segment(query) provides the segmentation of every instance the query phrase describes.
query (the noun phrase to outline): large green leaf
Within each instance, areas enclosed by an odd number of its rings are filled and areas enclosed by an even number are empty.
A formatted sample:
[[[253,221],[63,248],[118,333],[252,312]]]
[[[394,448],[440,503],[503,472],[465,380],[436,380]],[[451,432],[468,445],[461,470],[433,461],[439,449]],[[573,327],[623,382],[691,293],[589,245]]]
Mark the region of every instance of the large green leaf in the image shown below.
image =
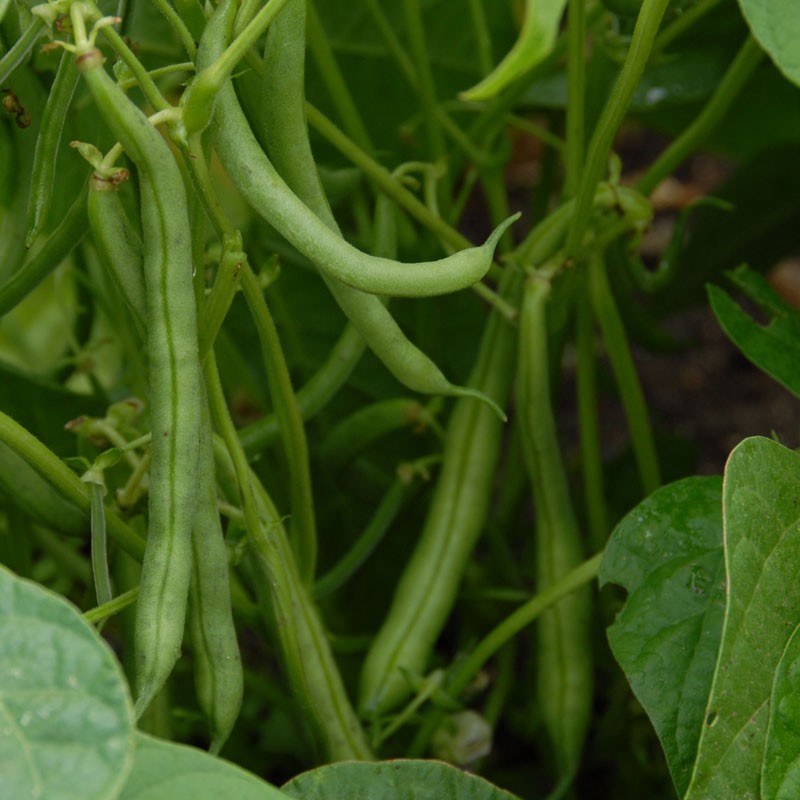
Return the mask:
[[[105,800],[116,796],[131,766],[133,725],[132,706],[121,669],[112,651],[82,618],[77,610],[62,598],[0,567],[0,798],[45,798],[49,800]]]
[[[372,800],[468,800],[517,800],[514,796],[477,776],[472,775],[443,762],[428,760],[393,760],[375,763],[361,762],[344,762],[321,767],[299,775],[284,786],[283,791],[288,795],[299,800],[356,800],[360,798]]]
[[[796,628],[784,652],[774,680],[770,706],[770,715],[762,779],[762,800],[794,800],[800,796],[800,628]]]
[[[757,437],[744,440],[732,453],[727,463],[723,492],[725,555],[728,589],[728,601],[720,651],[687,800],[758,797],[773,680],[785,649],[800,619],[800,505],[798,501],[799,455],[768,439]]]
[[[731,274],[732,281],[770,318],[767,325],[760,324],[738,305],[728,293],[718,287],[710,285],[707,289],[711,306],[723,330],[749,360],[800,398],[800,313],[783,301],[762,276],[742,266]]]
[[[795,0],[739,0],[742,11],[755,37],[764,49],[771,57],[780,70],[793,82],[800,85],[800,49],[798,45],[800,38],[800,4]]]
[[[287,795],[254,775],[230,763],[197,749],[168,742],[138,733],[136,739],[135,759],[129,779],[117,800],[220,800],[224,798],[239,800],[286,800]]]
[[[720,639],[724,609],[724,568],[722,548],[721,480],[715,477],[685,479],[661,488],[631,511],[619,524],[608,542],[599,576],[601,585],[615,582],[629,592],[626,604],[608,631],[609,643],[632,688],[648,714],[661,741],[676,788],[682,795],[688,784],[696,751]]]

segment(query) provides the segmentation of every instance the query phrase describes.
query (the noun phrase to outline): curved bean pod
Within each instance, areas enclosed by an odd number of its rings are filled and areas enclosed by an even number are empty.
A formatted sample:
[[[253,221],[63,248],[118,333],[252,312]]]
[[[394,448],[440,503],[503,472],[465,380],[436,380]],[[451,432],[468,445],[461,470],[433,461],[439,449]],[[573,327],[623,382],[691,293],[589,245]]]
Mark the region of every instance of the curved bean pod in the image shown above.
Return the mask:
[[[359,706],[362,713],[369,715],[390,711],[411,694],[412,688],[406,675],[422,675],[432,649],[451,611],[466,564],[482,528],[488,508],[502,437],[502,424],[487,408],[459,399],[448,425],[444,449],[442,469],[420,539],[399,581],[388,613],[367,654],[362,671],[359,694]],[[493,313],[487,325],[470,382],[502,405],[507,401],[513,370],[515,333],[497,313]],[[554,254],[564,239],[575,203],[568,203],[544,220],[528,240],[525,260],[540,264]],[[516,301],[522,286],[521,273],[508,269],[501,284],[501,293],[505,300]]]
[[[338,227],[327,203],[310,149],[304,111],[303,86],[305,3],[294,0],[273,23],[268,34],[266,52],[269,67],[265,71],[262,108],[262,129],[272,156],[289,184],[284,183],[255,140],[230,84],[224,86],[218,97],[215,128],[233,121],[250,141],[260,163],[280,188],[278,199],[289,196],[294,207],[299,207],[304,219],[313,219],[316,227],[326,231],[327,240],[367,259],[375,259],[354,249],[338,236]],[[400,382],[415,392],[453,396],[471,396],[487,400],[473,390],[452,384],[430,358],[409,341],[379,298],[351,287],[329,275],[321,267],[321,273],[339,306],[376,355]],[[209,24],[198,54],[198,69],[212,62],[223,49],[230,22],[224,19],[225,8],[221,7]],[[297,247],[298,241],[286,234],[295,230],[293,223],[287,221],[287,228],[279,231]],[[267,218],[270,207],[255,208]],[[241,162],[225,165],[232,170]],[[399,262],[380,259],[395,266]],[[301,233],[300,241],[307,241]]]
[[[448,293],[469,287],[481,279],[490,268],[495,247],[503,233],[519,216],[514,216],[499,225],[482,246],[467,249],[437,261],[407,264],[363,253],[338,236],[309,209],[285,183],[259,145],[240,107],[232,86],[228,82],[220,91],[212,124],[215,146],[222,162],[236,186],[253,208],[324,273],[353,288],[372,294],[392,296],[421,297]],[[214,53],[208,52],[206,57],[213,58]]]
[[[77,63],[108,126],[138,168],[141,192],[150,387],[150,415],[153,434],[149,510],[149,529],[136,616],[136,649],[137,715],[141,715],[166,681],[180,653],[191,571],[191,536],[195,507],[201,388],[196,311],[192,280],[191,238],[186,197],[180,171],[164,139],[103,69],[101,53],[78,38],[77,32],[83,28],[80,10],[73,5],[72,14],[78,49]]]

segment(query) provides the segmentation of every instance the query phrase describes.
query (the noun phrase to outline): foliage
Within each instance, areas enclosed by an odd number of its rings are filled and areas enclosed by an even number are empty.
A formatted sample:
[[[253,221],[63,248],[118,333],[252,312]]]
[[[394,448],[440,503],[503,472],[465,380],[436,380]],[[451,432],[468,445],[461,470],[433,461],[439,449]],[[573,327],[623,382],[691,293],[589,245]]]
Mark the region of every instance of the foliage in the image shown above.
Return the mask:
[[[657,392],[679,397],[683,386],[663,369],[660,388],[642,382],[640,365],[695,352],[679,327],[688,310],[714,318],[744,358],[795,396],[800,394],[798,311],[769,282],[773,264],[797,251],[798,6],[789,0],[548,0],[544,2],[274,0],[172,1],[0,0],[0,699],[0,796],[103,799],[416,797],[498,800],[592,796],[790,799],[798,795],[800,749],[797,455],[775,435],[744,438],[729,455],[722,477],[700,476],[660,414]],[[691,169],[707,151],[721,175],[709,181]],[[686,420],[717,412],[683,405]]]

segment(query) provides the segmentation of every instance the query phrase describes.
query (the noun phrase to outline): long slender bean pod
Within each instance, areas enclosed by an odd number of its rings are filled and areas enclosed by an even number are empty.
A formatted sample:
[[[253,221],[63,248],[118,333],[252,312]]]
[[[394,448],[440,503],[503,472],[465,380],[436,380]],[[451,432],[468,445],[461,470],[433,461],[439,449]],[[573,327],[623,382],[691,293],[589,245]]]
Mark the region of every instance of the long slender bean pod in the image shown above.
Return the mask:
[[[517,411],[525,458],[534,492],[536,519],[537,589],[541,592],[551,587],[582,562],[582,545],[558,441],[550,391],[546,309],[550,291],[550,280],[533,275],[526,283],[520,312],[517,381]],[[588,726],[592,701],[591,644],[589,638],[590,593],[584,588],[566,597],[540,618],[537,631],[539,644],[537,677],[539,706],[544,726],[551,743],[560,780],[568,781],[576,771]]]
[[[432,648],[451,611],[466,564],[482,528],[487,513],[502,436],[502,424],[484,407],[464,399],[458,401],[447,429],[441,473],[420,539],[398,583],[389,611],[368,652],[361,675],[359,704],[363,713],[381,713],[397,706],[412,692],[405,674],[418,675],[424,671]],[[498,313],[493,313],[487,325],[470,382],[502,405],[507,401],[513,369],[515,340],[514,332]],[[541,263],[554,254],[564,238],[574,205],[569,203],[548,217],[528,240],[523,253],[526,262]],[[518,298],[522,283],[520,274],[508,269],[501,285],[501,295],[512,302]]]
[[[112,282],[131,313],[138,332],[144,338],[147,314],[145,285],[143,267],[143,244],[140,236],[127,217],[115,186],[93,174],[90,180],[90,189],[87,201],[87,211],[93,240],[103,265]]]
[[[191,571],[191,539],[197,487],[197,456],[199,443],[201,383],[187,203],[181,174],[164,139],[103,69],[103,55],[88,41],[80,8],[73,6],[71,12],[77,50],[77,63],[108,125],[138,169],[141,194],[150,381],[150,415],[153,434],[149,508],[149,529],[136,616],[136,644],[137,714],[141,716],[165,682],[180,653]]]
[[[31,192],[28,199],[26,247],[30,247],[44,224],[50,207],[55,183],[55,170],[59,147],[66,117],[79,77],[74,58],[66,50],[62,55],[43,113],[34,155],[33,170],[31,176]]]
[[[287,87],[276,81],[269,84],[270,104],[285,112],[286,119],[264,112],[268,140],[293,186],[304,193],[301,201],[281,178],[256,142],[230,85],[221,89],[213,128],[217,147],[232,177],[242,179],[236,183],[250,203],[303,253],[302,243],[314,245],[308,237],[324,231],[325,239],[337,249],[344,247],[346,259],[355,254],[374,263],[376,257],[363,255],[341,239],[317,178],[300,177],[291,162],[296,161],[314,170],[301,103],[303,88],[296,80],[301,59],[297,52],[298,29],[302,20],[297,20],[297,8],[288,8],[293,15],[274,35],[289,50],[287,67],[278,61],[279,74],[295,76]],[[399,380],[414,391],[433,394],[476,396],[474,391],[453,385],[427,356],[409,342],[381,301],[375,297],[343,285],[332,277],[327,283],[338,304],[364,337],[373,351]],[[210,22],[200,52],[201,64],[214,58],[224,45],[226,32],[224,19],[225,7],[220,7]],[[242,160],[236,140],[244,135],[250,150]],[[291,210],[300,211],[301,218],[287,216],[283,200],[289,200]],[[394,264],[404,269],[409,265],[378,258],[377,263]],[[306,221],[311,223],[311,228],[303,232]],[[282,24],[279,17],[274,24]]]
[[[197,510],[192,533],[192,561],[193,567],[188,614],[188,625],[193,647],[195,683],[198,702],[210,725],[212,736],[210,751],[217,754],[231,732],[238,716],[243,694],[243,677],[241,659],[232,612],[227,551],[224,540],[217,503],[209,411],[204,403],[203,414],[203,434],[199,450]]]
[[[352,287],[372,294],[415,297],[442,294],[469,287],[485,275],[491,265],[492,254],[501,235],[516,217],[511,218],[500,225],[482,246],[461,251],[438,261],[406,264],[363,253],[338,236],[308,208],[286,184],[259,145],[239,105],[231,85],[227,84],[220,90],[213,124],[215,147],[230,176],[246,200],[291,243],[323,272]],[[216,53],[209,46],[206,57],[213,59]]]
[[[258,588],[268,595],[267,625],[276,629],[285,668],[297,700],[311,724],[312,730],[326,757],[332,760],[367,759],[372,757],[363,731],[350,704],[318,613],[298,574],[280,517],[260,483],[250,470],[229,415],[212,351],[203,365],[213,418],[225,441],[239,486],[253,555],[253,564],[260,578]]]

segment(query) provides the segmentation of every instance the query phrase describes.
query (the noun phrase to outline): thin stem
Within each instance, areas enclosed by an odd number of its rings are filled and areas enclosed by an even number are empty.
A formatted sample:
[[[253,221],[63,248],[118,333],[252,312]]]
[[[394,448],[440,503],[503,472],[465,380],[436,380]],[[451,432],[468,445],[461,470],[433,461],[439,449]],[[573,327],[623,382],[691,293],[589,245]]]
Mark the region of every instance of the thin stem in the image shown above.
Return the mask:
[[[445,688],[451,697],[458,697],[466,688],[491,657],[516,635],[561,600],[597,578],[603,554],[599,553],[581,564],[561,579],[536,595],[507,617],[485,636],[467,657],[460,661],[450,676]],[[420,758],[425,751],[432,735],[443,718],[445,712],[434,708],[428,714],[407,751],[407,757]]]
[[[620,74],[598,122],[590,142],[586,160],[577,195],[577,204],[567,238],[566,255],[571,258],[580,246],[588,223],[596,187],[603,175],[614,138],[626,112],[649,58],[653,43],[669,0],[644,0],[639,13],[630,46]]]
[[[682,12],[679,16],[663,29],[656,39],[651,54],[654,57],[662,52],[696,23],[701,18],[719,5],[723,0],[702,0]]]
[[[327,756],[333,760],[372,758],[362,729],[355,716],[348,699],[319,616],[298,574],[280,522],[270,500],[250,470],[224,398],[213,350],[203,365],[212,417],[226,445],[233,467],[242,501],[247,531],[261,582],[269,596],[268,618],[280,620],[277,630],[285,667],[300,705],[323,743]],[[255,491],[259,491],[260,504],[256,498]]]
[[[147,73],[151,79],[154,79],[182,72],[191,73],[195,68],[193,62],[180,62],[180,63],[169,65],[151,70]],[[119,87],[126,91],[137,85],[139,81],[134,77],[119,81]]]
[[[91,508],[91,559],[96,598],[99,605],[109,602],[113,598],[108,562],[108,558],[105,511],[103,497],[105,490],[104,486],[92,481],[89,485],[90,490]]]
[[[749,35],[711,97],[697,117],[667,148],[650,167],[642,178],[637,182],[636,188],[645,195],[649,195],[661,181],[673,172],[707,137],[722,121],[738,96],[764,58],[764,53],[752,35]]]
[[[585,114],[584,113],[586,10],[585,0],[569,0],[568,7],[567,50],[567,69],[568,79],[566,125],[566,173],[564,191],[565,200],[576,195],[583,167]]]
[[[170,25],[180,41],[189,58],[193,61],[196,59],[197,47],[193,37],[183,20],[172,6],[165,0],[153,0],[154,4]]]
[[[606,349],[615,375],[626,416],[644,493],[649,494],[659,487],[661,482],[659,465],[647,406],[631,354],[624,326],[608,283],[602,256],[598,254],[588,263],[590,291],[595,315],[601,329]]]
[[[560,152],[564,151],[565,147],[565,142],[561,138],[544,127],[514,114],[511,114],[506,118],[509,125],[531,135]]]
[[[248,262],[243,260],[241,274],[241,285],[257,330],[268,376],[276,415],[288,463],[291,488],[292,530],[292,543],[301,577],[308,586],[312,584],[316,568],[317,544],[316,527],[307,440],[302,418],[292,386],[288,369],[275,325],[257,279]]]
[[[597,546],[603,545],[608,532],[608,517],[603,484],[603,467],[598,418],[596,367],[597,363],[594,334],[594,322],[589,294],[587,275],[582,271],[576,319],[577,372],[576,383],[580,438],[581,460],[587,518],[591,541]]]
[[[101,31],[113,49],[130,71],[148,102],[156,112],[169,110],[173,108],[163,96],[149,73],[123,39],[111,26],[104,26]]]
[[[419,0],[403,0],[404,13],[412,57],[416,66],[417,85],[423,110],[429,160],[438,161],[445,153],[444,137],[436,111],[437,104],[436,91],[426,41]]]
[[[488,23],[486,17],[482,0],[469,0],[469,5],[471,21],[477,49],[479,67],[482,75],[487,75],[492,71],[493,65],[492,49]]]
[[[109,601],[87,611],[83,613],[83,618],[88,622],[92,624],[97,624],[120,612],[135,602],[139,593],[139,587],[137,586],[121,594]]]
[[[307,0],[307,39],[309,47],[326,87],[328,95],[342,121],[344,127],[350,137],[364,150],[371,152],[373,148],[370,138],[360,113],[337,62],[331,46],[316,10],[313,0]]]
[[[285,6],[288,0],[269,0],[249,22],[241,32],[215,61],[204,72],[208,86],[212,86],[218,90],[229,77],[248,51],[254,46],[272,21]]]
[[[8,416],[0,411],[0,440],[26,461],[65,498],[77,506],[89,516],[91,507],[89,487],[78,478],[59,458],[34,436]],[[107,519],[107,530],[123,550],[140,561],[144,553],[144,540],[116,515],[108,512]]]

